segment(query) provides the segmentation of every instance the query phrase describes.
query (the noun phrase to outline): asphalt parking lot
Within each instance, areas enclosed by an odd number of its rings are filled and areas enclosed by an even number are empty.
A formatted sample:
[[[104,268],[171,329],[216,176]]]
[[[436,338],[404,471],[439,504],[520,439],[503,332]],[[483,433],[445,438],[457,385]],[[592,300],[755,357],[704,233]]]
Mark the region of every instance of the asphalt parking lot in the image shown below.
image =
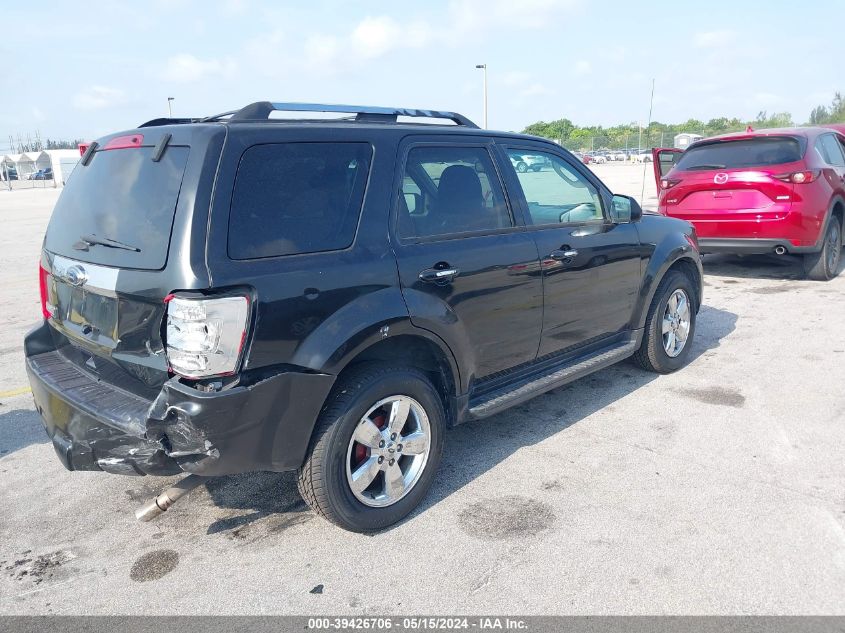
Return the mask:
[[[845,274],[826,284],[802,280],[800,263],[787,258],[706,257],[705,304],[700,313],[691,365],[673,375],[657,377],[626,363],[578,381],[483,422],[464,425],[448,433],[440,474],[424,505],[400,525],[373,537],[345,533],[315,516],[299,501],[293,475],[264,473],[213,479],[152,524],[136,524],[132,510],[174,480],[66,472],[53,454],[28,393],[20,343],[39,315],[36,263],[44,229],[59,190],[0,191],[0,518],[0,614],[455,614],[460,613],[573,614],[845,614]],[[642,166],[609,164],[594,169],[616,191],[640,197]],[[654,183],[647,165],[645,207],[654,205]]]

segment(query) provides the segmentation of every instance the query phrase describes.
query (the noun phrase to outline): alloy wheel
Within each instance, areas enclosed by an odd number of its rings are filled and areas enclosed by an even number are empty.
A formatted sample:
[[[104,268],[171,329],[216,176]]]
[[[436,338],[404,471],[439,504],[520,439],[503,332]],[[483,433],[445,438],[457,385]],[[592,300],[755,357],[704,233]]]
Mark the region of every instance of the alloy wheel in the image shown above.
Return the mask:
[[[675,358],[682,352],[686,344],[689,335],[691,320],[690,301],[685,291],[679,288],[670,295],[665,308],[662,321],[662,334],[664,350],[669,357]]]
[[[409,396],[395,395],[381,400],[371,407],[358,423],[349,442],[346,458],[346,471],[348,485],[358,501],[370,507],[386,507],[394,504],[407,495],[419,480],[425,468],[431,448],[431,431],[428,417],[421,404]]]
[[[833,223],[828,233],[827,240],[826,258],[827,268],[830,274],[831,275],[835,275],[837,270],[841,249],[841,244],[838,226],[836,223]]]

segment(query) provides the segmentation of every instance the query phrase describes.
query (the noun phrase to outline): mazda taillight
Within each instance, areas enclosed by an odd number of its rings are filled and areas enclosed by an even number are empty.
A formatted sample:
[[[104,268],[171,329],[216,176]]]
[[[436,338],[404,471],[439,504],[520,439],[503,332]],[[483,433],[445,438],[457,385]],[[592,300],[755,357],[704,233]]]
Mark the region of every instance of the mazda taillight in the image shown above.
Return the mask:
[[[55,306],[50,302],[49,289],[51,275],[39,262],[39,284],[41,307],[42,314],[45,319],[49,319],[54,316]]]
[[[203,378],[233,374],[237,370],[247,333],[250,302],[247,296],[237,296],[214,298],[197,298],[169,295],[166,300],[167,305],[166,328],[166,352],[169,365],[173,372],[188,378]]]
[[[794,184],[803,184],[812,182],[818,178],[820,174],[820,170],[805,170],[803,171],[799,171],[776,175],[772,176],[775,178],[785,182],[790,182]]]
[[[680,182],[680,179],[673,179],[663,178],[660,182],[661,189],[666,190],[672,188]]]

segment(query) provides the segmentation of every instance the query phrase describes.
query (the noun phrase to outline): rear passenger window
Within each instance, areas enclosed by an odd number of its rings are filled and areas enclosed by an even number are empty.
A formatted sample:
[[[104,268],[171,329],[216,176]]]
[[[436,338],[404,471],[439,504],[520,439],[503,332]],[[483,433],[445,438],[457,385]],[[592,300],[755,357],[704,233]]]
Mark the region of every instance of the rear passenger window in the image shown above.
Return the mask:
[[[372,152],[370,145],[365,143],[285,143],[258,145],[247,149],[241,158],[235,182],[229,219],[228,250],[230,258],[239,260],[336,250],[350,246],[354,240],[368,176]]]
[[[830,134],[820,137],[817,142],[816,146],[823,159],[830,165],[837,166],[845,166],[845,158],[840,144],[835,135]]]
[[[487,150],[483,148],[463,147],[419,147],[411,150],[408,155],[399,202],[398,232],[401,237],[424,237],[457,233],[494,230],[513,226],[504,197],[503,191]]]

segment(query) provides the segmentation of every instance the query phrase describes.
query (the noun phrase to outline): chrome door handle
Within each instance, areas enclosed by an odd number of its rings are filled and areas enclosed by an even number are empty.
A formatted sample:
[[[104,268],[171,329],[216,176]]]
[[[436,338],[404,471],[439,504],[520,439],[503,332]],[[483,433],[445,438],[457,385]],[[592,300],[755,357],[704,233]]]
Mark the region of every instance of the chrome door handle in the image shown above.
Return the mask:
[[[573,249],[568,249],[566,250],[557,250],[553,251],[550,255],[551,258],[557,260],[567,260],[572,259],[578,255],[578,251]]]
[[[447,283],[452,281],[459,273],[458,269],[450,268],[441,269],[432,268],[421,271],[418,278],[424,282],[435,283]]]

